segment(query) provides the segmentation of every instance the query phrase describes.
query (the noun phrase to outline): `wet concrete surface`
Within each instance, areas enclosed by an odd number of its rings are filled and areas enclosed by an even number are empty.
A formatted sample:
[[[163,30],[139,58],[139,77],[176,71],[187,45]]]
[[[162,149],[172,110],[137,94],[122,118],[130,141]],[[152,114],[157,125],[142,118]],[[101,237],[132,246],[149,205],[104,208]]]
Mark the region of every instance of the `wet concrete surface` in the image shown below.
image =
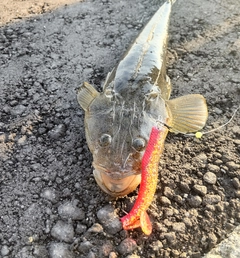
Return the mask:
[[[160,163],[159,184],[154,201],[149,211],[153,225],[153,234],[146,238],[140,230],[125,232],[117,222],[119,217],[124,216],[124,211],[128,212],[137,195],[137,191],[124,198],[112,200],[99,189],[93,178],[91,164],[92,158],[85,141],[83,113],[76,100],[76,91],[84,80],[92,83],[99,91],[107,74],[117,63],[129,45],[160,4],[159,1],[119,1],[104,0],[100,1],[87,1],[64,7],[60,9],[13,24],[0,27],[0,165],[0,248],[2,257],[66,257],[201,257],[229,234],[240,223],[240,160],[240,124],[238,111],[230,124],[218,131],[204,135],[201,140],[179,135],[169,135],[166,141],[164,154]],[[191,93],[200,93],[206,97],[210,114],[205,131],[215,128],[229,120],[239,104],[240,96],[240,78],[239,74],[240,48],[240,3],[232,0],[224,1],[186,1],[180,0],[174,4],[170,29],[168,73],[173,83],[173,97]],[[100,218],[102,213],[110,219],[106,222]]]

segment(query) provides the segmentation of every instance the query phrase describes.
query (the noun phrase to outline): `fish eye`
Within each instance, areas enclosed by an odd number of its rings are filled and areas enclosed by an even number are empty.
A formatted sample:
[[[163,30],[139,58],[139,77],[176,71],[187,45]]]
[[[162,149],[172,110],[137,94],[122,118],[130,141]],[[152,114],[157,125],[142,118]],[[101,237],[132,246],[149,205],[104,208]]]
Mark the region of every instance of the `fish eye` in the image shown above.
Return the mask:
[[[111,143],[112,137],[108,134],[103,134],[100,138],[100,144],[103,148],[104,147],[110,144]]]
[[[133,140],[132,146],[135,150],[140,151],[144,149],[145,147],[145,140],[142,138],[137,138]]]

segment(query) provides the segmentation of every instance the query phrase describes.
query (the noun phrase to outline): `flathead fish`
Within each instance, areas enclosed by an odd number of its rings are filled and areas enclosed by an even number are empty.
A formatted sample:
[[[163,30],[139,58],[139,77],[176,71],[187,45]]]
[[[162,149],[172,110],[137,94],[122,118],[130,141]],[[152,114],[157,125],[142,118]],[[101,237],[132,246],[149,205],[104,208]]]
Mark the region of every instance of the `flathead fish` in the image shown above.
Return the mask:
[[[172,6],[172,0],[164,3],[150,20],[114,69],[108,75],[103,86],[103,91],[99,92],[91,85],[84,82],[77,95],[78,102],[85,112],[85,129],[87,142],[93,157],[94,176],[99,186],[108,194],[116,197],[126,195],[134,190],[141,183],[142,161],[153,127],[164,132],[159,140],[162,144],[159,150],[159,158],[163,148],[163,144],[168,131],[185,133],[198,131],[205,125],[208,115],[206,102],[203,96],[198,94],[188,95],[169,100],[171,92],[171,82],[166,73],[166,58],[169,20]],[[154,187],[154,193],[156,188],[156,183]]]

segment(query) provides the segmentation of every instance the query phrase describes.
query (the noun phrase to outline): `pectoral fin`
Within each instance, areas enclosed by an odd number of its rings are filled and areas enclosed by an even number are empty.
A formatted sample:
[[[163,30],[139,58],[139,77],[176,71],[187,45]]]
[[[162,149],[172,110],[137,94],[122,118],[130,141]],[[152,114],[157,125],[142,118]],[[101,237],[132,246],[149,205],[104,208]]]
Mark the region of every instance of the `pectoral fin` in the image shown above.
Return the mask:
[[[77,95],[77,99],[80,106],[86,111],[91,103],[99,94],[99,93],[93,86],[86,82],[84,82],[82,86],[78,91]]]
[[[167,107],[171,118],[170,131],[178,133],[182,133],[195,132],[203,128],[206,122],[208,115],[207,107],[205,98],[199,94],[191,94],[193,95],[188,95],[167,101],[166,102]]]

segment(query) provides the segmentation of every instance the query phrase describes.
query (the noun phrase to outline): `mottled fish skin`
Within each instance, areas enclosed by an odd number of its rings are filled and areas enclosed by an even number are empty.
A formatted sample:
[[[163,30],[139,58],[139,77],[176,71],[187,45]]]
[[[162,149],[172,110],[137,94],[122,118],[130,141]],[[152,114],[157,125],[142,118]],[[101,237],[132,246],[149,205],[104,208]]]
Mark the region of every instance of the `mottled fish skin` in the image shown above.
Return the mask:
[[[94,87],[84,82],[78,93],[78,102],[85,111],[85,123],[86,137],[89,148],[93,155],[94,176],[100,187],[107,193],[113,196],[122,196],[127,194],[135,189],[141,181],[141,162],[147,143],[148,143],[151,130],[154,126],[160,125],[176,126],[177,131],[181,131],[181,126],[177,127],[178,123],[178,117],[182,118],[182,125],[184,125],[184,131],[188,130],[189,118],[193,118],[193,125],[199,120],[196,111],[200,113],[201,118],[198,122],[197,126],[191,126],[191,130],[197,130],[205,125],[207,115],[207,111],[204,98],[200,95],[190,95],[187,99],[190,103],[186,111],[179,103],[178,99],[173,100],[169,100],[171,89],[170,81],[166,73],[166,57],[169,19],[172,6],[172,1],[168,1],[159,8],[159,9],[144,28],[113,71],[107,75],[103,88],[103,92],[97,92]],[[195,104],[195,109],[192,113],[190,106],[196,102],[195,99],[199,100],[200,109]],[[184,116],[188,116],[188,122],[184,122]],[[175,110],[176,115],[171,111]]]
[[[134,95],[135,102],[138,98],[141,104],[147,94],[149,94],[153,92],[157,94],[159,93],[163,99],[169,99],[171,88],[170,82],[166,76],[166,58],[168,35],[168,31],[169,19],[172,5],[170,1],[167,2],[158,10],[147,24],[139,35],[125,54],[123,58],[118,65],[113,71],[105,83],[104,90],[114,91],[115,94],[120,96],[131,103]]]

